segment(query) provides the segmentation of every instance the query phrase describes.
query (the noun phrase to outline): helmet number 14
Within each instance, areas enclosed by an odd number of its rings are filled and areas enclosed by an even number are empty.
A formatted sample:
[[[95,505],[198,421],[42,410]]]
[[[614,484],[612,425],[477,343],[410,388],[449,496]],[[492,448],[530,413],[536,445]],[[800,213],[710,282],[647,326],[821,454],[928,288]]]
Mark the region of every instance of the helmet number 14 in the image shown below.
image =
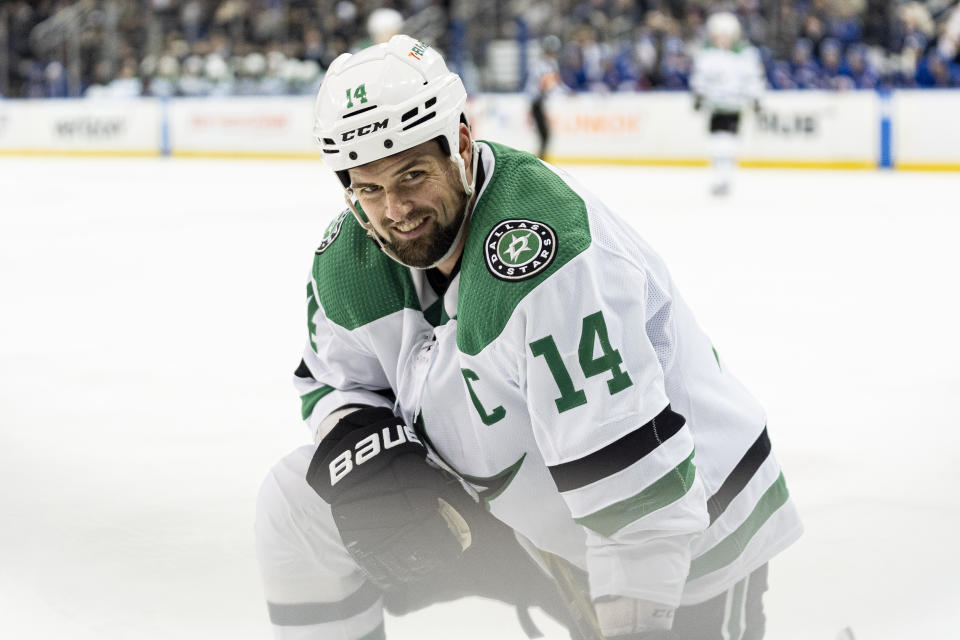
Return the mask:
[[[348,109],[354,107],[354,99],[358,100],[360,104],[367,103],[365,84],[361,84],[355,89],[346,88],[347,106]]]

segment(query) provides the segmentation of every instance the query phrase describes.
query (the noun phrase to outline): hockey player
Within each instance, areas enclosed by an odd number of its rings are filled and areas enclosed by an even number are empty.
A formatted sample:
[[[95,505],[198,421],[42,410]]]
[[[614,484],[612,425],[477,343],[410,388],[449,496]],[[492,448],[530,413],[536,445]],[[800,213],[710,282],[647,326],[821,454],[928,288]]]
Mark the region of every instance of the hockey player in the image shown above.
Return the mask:
[[[544,608],[569,626],[575,639],[762,638],[767,562],[797,538],[802,528],[769,442],[763,410],[728,370],[678,293],[663,262],[632,229],[572,177],[530,155],[496,143],[473,141],[464,113],[466,96],[462,83],[433,49],[404,35],[335,60],[317,96],[315,132],[325,160],[343,183],[348,207],[329,225],[315,254],[307,292],[309,340],[296,375],[305,420],[319,445],[299,448],[275,466],[260,490],[256,523],[257,545],[272,622],[278,638],[383,638],[382,607],[401,611],[471,593]],[[566,606],[559,610],[543,585],[556,582]]]
[[[366,24],[368,33],[373,43],[378,44],[384,43],[402,30],[404,20],[402,15],[398,10],[388,8],[379,8],[372,11],[369,16]]]
[[[705,23],[710,43],[695,55],[690,84],[694,97],[694,109],[705,109],[709,117],[709,148],[714,174],[712,188],[713,194],[722,195],[728,193],[737,156],[737,139],[742,111],[749,106],[759,113],[760,100],[765,84],[763,67],[756,49],[740,40],[741,29],[737,18],[733,13],[719,12],[711,15]]]

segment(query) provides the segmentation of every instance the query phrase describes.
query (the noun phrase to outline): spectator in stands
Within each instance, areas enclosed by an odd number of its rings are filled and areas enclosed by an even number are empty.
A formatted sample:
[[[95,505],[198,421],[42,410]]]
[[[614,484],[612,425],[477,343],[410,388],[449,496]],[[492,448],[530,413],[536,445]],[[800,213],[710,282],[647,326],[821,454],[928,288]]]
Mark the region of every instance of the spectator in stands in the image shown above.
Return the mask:
[[[929,12],[924,5],[918,2],[909,2],[901,6],[897,14],[897,24],[895,30],[895,39],[893,51],[898,51],[902,54],[904,50],[908,45],[912,48],[918,48],[924,53],[934,33],[934,24]]]
[[[894,85],[900,87],[917,87],[917,78],[926,45],[926,41],[921,33],[913,33],[906,37],[900,54],[894,58],[892,77]]]
[[[945,59],[934,49],[929,52],[918,64],[916,75],[916,85],[921,88],[943,88],[960,86],[960,68],[956,65]]]
[[[799,35],[810,43],[812,54],[814,57],[818,57],[820,53],[820,46],[825,37],[825,31],[823,23],[818,15],[814,14],[807,14],[803,20],[803,25]]]
[[[865,9],[865,0],[831,0],[831,15],[828,25],[829,36],[839,40],[843,46],[859,41],[862,36],[862,25],[861,16]]]
[[[181,69],[181,74],[178,80],[178,95],[189,97],[194,97],[207,95],[211,89],[211,85],[203,74],[204,63],[202,58],[196,55],[191,55],[185,59]]]
[[[685,52],[685,44],[680,38],[672,36],[665,39],[663,58],[660,68],[660,80],[662,88],[670,90],[687,90],[688,82],[692,64],[691,57]]]
[[[845,90],[854,88],[853,81],[842,57],[842,48],[839,41],[829,37],[822,42],[820,59],[821,73],[821,81],[823,88],[837,90]]]
[[[604,60],[606,56],[605,47],[598,41],[596,29],[591,25],[585,25],[577,31],[574,40],[580,51],[582,85],[585,90],[603,90],[607,88],[603,81],[604,71]]]
[[[138,62],[132,55],[124,59],[119,73],[112,78],[105,60],[98,63],[99,75],[103,80],[105,84],[93,84],[85,89],[84,96],[91,97],[130,98],[139,97],[142,93],[142,84]]]
[[[176,95],[177,89],[177,79],[179,75],[180,68],[179,63],[175,57],[170,55],[163,55],[157,61],[155,71],[148,75],[149,81],[145,87],[145,95],[160,97],[170,97]]]
[[[866,46],[859,43],[849,46],[846,57],[846,69],[855,88],[860,89],[875,89],[879,86],[880,80],[879,74],[870,62],[867,56],[867,50]]]
[[[362,0],[113,0],[117,21],[108,24],[99,2],[83,5],[76,0],[0,1],[0,17],[7,37],[2,51],[8,76],[0,83],[10,96],[56,96],[74,94],[91,85],[107,86],[120,75],[127,57],[136,58],[144,95],[164,95],[229,90],[241,93],[252,91],[249,74],[240,73],[247,54],[277,51],[285,56],[279,68],[258,78],[256,92],[299,91],[304,84],[300,78],[316,74],[298,62],[312,61],[311,69],[328,67],[337,53],[365,44],[368,21],[385,12],[417,26],[429,25],[425,38],[436,46],[448,46],[448,3],[443,0],[413,0],[395,4],[404,14],[381,8],[392,3]],[[786,0],[773,4],[759,0],[724,0],[736,12],[753,44],[772,53],[765,60],[769,81],[774,88],[813,88],[845,86],[847,76],[857,87],[942,85],[960,60],[960,7],[939,11],[939,33],[928,3],[912,1],[898,4],[888,33],[886,18],[876,18],[868,34],[871,42],[862,42],[867,0]],[[570,88],[582,91],[685,87],[686,51],[702,40],[703,11],[716,3],[711,0],[644,0],[530,0],[515,4],[531,26],[531,34],[556,33],[566,45],[558,58],[562,76]],[[483,20],[466,17],[463,64],[484,67],[487,47],[493,39],[508,39],[516,35],[514,16],[503,2],[492,12],[481,3],[466,3],[462,6]],[[39,48],[30,38],[37,25],[65,9],[77,12],[81,39],[78,82],[74,65],[66,64],[64,43],[48,42]],[[192,55],[205,60],[214,53],[227,63],[231,82],[227,84],[193,72]],[[159,76],[159,59],[170,56],[187,77]],[[883,44],[871,63],[855,46]],[[822,51],[824,42],[841,44],[839,65],[831,43]],[[939,60],[929,57],[930,49],[939,51]]]
[[[735,12],[742,26],[744,40],[749,42],[760,43],[765,42],[767,38],[768,24],[760,9],[759,0],[737,0]]]
[[[632,49],[625,45],[619,47],[604,59],[604,65],[603,82],[610,91],[628,91],[635,90],[637,86],[637,72],[632,56]]]
[[[48,63],[43,70],[43,97],[52,98],[62,98],[68,96],[67,74],[63,64],[55,60]]]
[[[772,88],[779,90],[790,90],[798,88],[793,79],[790,63],[783,61],[774,61],[771,66],[768,72],[768,80]]]
[[[260,95],[260,83],[266,72],[266,58],[262,53],[256,52],[251,52],[242,58],[237,68],[237,92],[241,95]]]
[[[960,62],[960,3],[950,10],[943,24],[942,32],[938,40],[937,47],[940,54],[945,60],[951,60],[954,62]]]
[[[790,77],[796,89],[820,89],[822,85],[820,65],[813,56],[813,44],[808,40],[802,38],[793,45],[793,51],[790,61]]]
[[[181,28],[188,42],[192,42],[205,36],[206,28],[205,20],[206,16],[207,4],[198,0],[187,0],[180,5],[179,20]]]

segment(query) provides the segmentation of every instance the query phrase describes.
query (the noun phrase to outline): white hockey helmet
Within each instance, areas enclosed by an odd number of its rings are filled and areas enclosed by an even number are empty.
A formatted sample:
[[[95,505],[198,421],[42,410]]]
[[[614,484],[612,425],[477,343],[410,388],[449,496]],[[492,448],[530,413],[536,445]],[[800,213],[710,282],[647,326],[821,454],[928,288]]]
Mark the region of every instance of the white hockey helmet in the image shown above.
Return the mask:
[[[395,35],[388,42],[369,47],[355,54],[345,53],[336,58],[329,68],[316,97],[314,135],[322,149],[323,161],[335,171],[346,189],[349,185],[347,170],[401,152],[438,137],[443,139],[451,158],[458,166],[463,184],[467,185],[464,163],[459,153],[459,123],[465,119],[466,91],[459,76],[449,71],[441,55],[427,45],[405,35]]]
[[[727,12],[718,12],[709,16],[706,22],[706,28],[708,33],[711,38],[722,38],[734,41],[739,40],[741,33],[741,28],[739,20],[733,13]]]

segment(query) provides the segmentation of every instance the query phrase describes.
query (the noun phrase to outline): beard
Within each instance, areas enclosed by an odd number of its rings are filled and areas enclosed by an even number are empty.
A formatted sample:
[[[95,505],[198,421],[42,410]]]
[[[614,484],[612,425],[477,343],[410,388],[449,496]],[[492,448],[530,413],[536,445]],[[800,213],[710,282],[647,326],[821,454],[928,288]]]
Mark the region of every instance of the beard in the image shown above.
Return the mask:
[[[384,239],[383,244],[385,249],[392,253],[399,261],[408,266],[421,269],[430,267],[440,260],[450,249],[455,241],[465,215],[466,194],[455,205],[459,211],[452,221],[444,225],[438,223],[436,217],[432,217],[433,227],[422,235],[411,240]],[[422,215],[429,215],[434,212],[423,210],[414,210],[410,215],[411,219]]]

